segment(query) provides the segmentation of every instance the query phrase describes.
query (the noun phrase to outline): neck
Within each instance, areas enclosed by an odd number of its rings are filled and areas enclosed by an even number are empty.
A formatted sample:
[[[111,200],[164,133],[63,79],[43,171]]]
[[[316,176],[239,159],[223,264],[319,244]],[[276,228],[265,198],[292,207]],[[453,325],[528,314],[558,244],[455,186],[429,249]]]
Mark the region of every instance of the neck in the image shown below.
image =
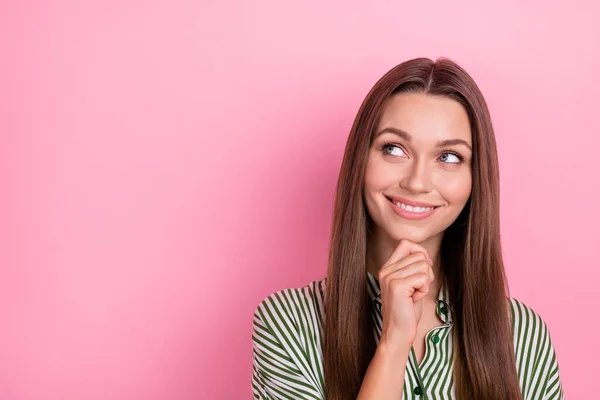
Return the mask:
[[[379,270],[389,258],[389,257],[400,241],[395,239],[385,233],[381,233],[376,230],[369,238],[367,246],[367,256],[366,258],[367,270],[377,279]],[[444,275],[441,266],[441,259],[440,255],[441,243],[443,236],[443,232],[440,234],[417,243],[426,249],[433,261],[433,269],[435,276],[435,281],[432,282],[429,292],[424,300],[436,302],[438,294],[444,280]]]

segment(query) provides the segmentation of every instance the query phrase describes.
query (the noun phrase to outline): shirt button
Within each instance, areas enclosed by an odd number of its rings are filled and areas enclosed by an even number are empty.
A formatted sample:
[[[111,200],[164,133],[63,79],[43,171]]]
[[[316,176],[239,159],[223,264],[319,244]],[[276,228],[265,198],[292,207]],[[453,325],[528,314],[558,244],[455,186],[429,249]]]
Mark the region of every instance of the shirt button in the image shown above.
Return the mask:
[[[418,386],[416,387],[415,388],[413,392],[415,395],[419,396],[423,394],[423,390]]]
[[[440,339],[441,338],[437,335],[433,335],[432,338],[433,343],[435,344],[439,343]]]

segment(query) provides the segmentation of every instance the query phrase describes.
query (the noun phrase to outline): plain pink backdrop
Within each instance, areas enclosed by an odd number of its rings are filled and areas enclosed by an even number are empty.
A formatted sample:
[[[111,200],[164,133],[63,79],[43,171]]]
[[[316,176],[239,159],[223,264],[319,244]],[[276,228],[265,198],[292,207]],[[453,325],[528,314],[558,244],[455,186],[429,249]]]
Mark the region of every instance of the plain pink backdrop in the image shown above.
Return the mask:
[[[250,399],[252,312],[261,299],[278,289],[300,286],[324,276],[334,188],[347,135],[360,103],[378,78],[395,65],[409,58],[448,56],[463,65],[479,84],[491,108],[500,153],[502,239],[512,295],[534,308],[550,326],[568,399],[590,398],[597,390],[600,243],[599,180],[600,12],[598,2],[365,1],[18,1],[0,3],[0,97],[0,176],[4,193],[0,198],[0,400],[97,400]]]

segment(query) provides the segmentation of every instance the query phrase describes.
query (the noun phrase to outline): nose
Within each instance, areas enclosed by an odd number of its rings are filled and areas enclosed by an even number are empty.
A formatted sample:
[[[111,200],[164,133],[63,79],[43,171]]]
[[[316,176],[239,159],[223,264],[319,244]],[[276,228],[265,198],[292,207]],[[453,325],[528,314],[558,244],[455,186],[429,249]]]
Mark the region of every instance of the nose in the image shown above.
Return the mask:
[[[432,183],[428,168],[426,161],[421,159],[420,161],[416,160],[410,164],[405,171],[405,174],[400,182],[401,187],[415,194],[422,193],[426,193],[432,191]]]

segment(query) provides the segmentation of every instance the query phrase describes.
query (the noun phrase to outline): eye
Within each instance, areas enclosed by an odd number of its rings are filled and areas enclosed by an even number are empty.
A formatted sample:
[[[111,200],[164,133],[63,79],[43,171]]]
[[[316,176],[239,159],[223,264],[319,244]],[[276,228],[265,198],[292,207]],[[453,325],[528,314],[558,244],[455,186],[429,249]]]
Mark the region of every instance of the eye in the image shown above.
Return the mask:
[[[405,154],[403,149],[399,146],[393,143],[388,142],[384,142],[381,146],[381,150],[386,154],[394,156],[401,156]],[[463,162],[464,158],[460,154],[446,151],[440,156],[440,160],[444,163],[451,164],[459,164]],[[394,152],[395,148],[398,150]]]
[[[443,162],[451,164],[458,164],[462,162],[463,158],[458,154],[450,152],[445,152],[440,156],[440,160]],[[453,159],[454,157],[455,161],[448,161]]]
[[[387,154],[396,156],[404,154],[404,151],[398,146],[391,143],[386,143],[388,142],[384,143],[383,143],[381,147],[383,152]],[[399,155],[397,151],[395,155],[393,152],[393,149],[399,149],[400,150],[400,154]],[[392,149],[392,150],[388,150],[391,149]]]

